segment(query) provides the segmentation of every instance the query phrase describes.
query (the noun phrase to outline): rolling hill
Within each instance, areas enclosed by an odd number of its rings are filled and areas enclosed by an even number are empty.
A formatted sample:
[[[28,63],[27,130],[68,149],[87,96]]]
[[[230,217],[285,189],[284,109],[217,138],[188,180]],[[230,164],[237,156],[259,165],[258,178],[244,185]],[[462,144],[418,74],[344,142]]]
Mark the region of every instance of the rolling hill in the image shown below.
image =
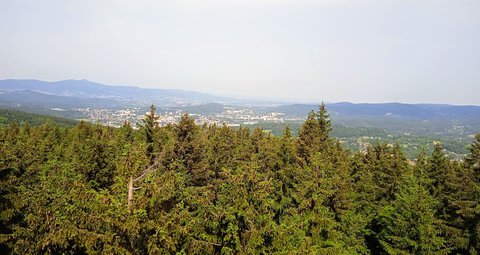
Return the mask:
[[[5,103],[7,97],[16,97],[15,93],[23,92],[21,96],[14,99],[18,104],[31,103],[29,104],[38,103],[42,104],[46,101],[53,100],[57,103],[68,105],[74,101],[75,107],[80,104],[84,106],[96,102],[103,102],[110,104],[126,106],[133,105],[147,105],[153,102],[159,105],[187,105],[204,103],[233,101],[230,99],[197,92],[179,90],[157,89],[142,88],[130,86],[114,86],[106,85],[86,80],[66,80],[54,82],[50,82],[35,80],[21,80],[9,79],[7,80],[0,80],[0,90],[1,94],[0,103]],[[24,95],[26,100],[21,100]],[[83,99],[96,99],[94,100],[82,100]]]

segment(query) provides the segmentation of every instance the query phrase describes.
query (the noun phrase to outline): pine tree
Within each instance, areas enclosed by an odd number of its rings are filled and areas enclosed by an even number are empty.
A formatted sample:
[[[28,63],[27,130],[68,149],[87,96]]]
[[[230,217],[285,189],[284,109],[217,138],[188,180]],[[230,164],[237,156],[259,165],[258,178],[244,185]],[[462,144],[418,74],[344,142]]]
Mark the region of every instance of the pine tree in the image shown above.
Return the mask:
[[[204,158],[204,154],[202,142],[200,139],[199,130],[194,121],[186,112],[182,117],[180,121],[175,127],[176,138],[173,152],[175,156],[174,160],[179,163],[181,167],[180,171],[185,171],[190,174],[193,185],[204,185],[210,176],[210,172],[205,163]]]
[[[386,144],[376,144],[373,148],[369,148],[365,156],[366,166],[371,174],[373,189],[374,200],[377,201],[377,205],[382,203],[391,201],[395,198],[395,194],[398,190],[398,188],[404,177],[408,171],[408,166],[405,158],[398,146],[392,147]]]
[[[155,134],[157,127],[158,129],[158,121],[159,117],[155,115],[156,109],[153,103],[150,107],[150,112],[145,115],[144,119],[142,119],[142,124],[141,126],[145,136],[145,141],[147,145],[146,154],[150,161],[150,164],[153,164],[154,158],[154,132]]]
[[[418,154],[413,171],[413,175],[418,178],[425,181],[424,185],[428,185],[430,181],[426,180],[431,176],[428,176],[428,163],[426,153],[424,148],[420,148],[419,154]]]
[[[464,220],[464,228],[470,238],[466,249],[472,254],[480,254],[480,179],[480,134],[476,134],[472,143],[469,148],[469,153],[465,159],[465,165],[462,170],[461,181],[462,192],[461,193],[462,197],[461,201],[457,201],[454,203],[460,207],[459,213]]]
[[[437,202],[423,186],[421,186],[422,181],[414,177],[410,177],[406,181],[405,185],[401,188],[392,204],[386,204],[380,212],[380,224],[382,228],[381,232],[378,234],[381,245],[386,254],[448,254],[449,250],[445,239],[442,235],[443,221],[435,217],[435,211],[437,207]]]
[[[466,166],[474,171],[475,181],[476,183],[480,183],[480,133],[476,134],[472,143],[469,148],[469,153],[466,157],[465,160]]]
[[[237,145],[237,143],[235,135],[235,131],[226,125],[224,125],[219,128],[215,126],[208,128],[209,135],[207,147],[207,153],[206,157],[208,162],[209,167],[214,173],[217,179],[220,174],[223,168],[232,168],[236,164],[233,151]]]
[[[443,191],[448,187],[446,187],[448,180],[448,176],[450,172],[450,163],[443,151],[443,147],[440,143],[436,143],[432,154],[429,161],[430,166],[428,172],[428,176],[433,182],[430,188],[430,192],[434,197],[443,196],[445,192]]]
[[[325,142],[329,137],[329,135],[332,129],[330,117],[326,110],[326,106],[322,101],[322,103],[319,108],[319,110],[317,114],[317,120],[319,125],[320,137],[321,142]]]
[[[480,213],[479,198],[480,134],[475,137],[465,161],[449,160],[439,144],[428,158],[421,151],[415,164],[410,164],[399,145],[378,144],[355,154],[343,148],[338,140],[329,137],[331,123],[323,103],[318,112],[311,112],[299,132],[300,138],[293,137],[288,125],[280,138],[258,128],[250,133],[248,128],[233,129],[227,126],[198,126],[186,113],[179,123],[161,127],[157,124],[154,105],[146,116],[139,130],[132,129],[128,123],[119,129],[82,122],[73,127],[61,127],[49,122],[39,126],[25,124],[0,127],[0,254],[394,254],[477,254],[480,250]],[[140,177],[134,184],[135,194],[126,191],[133,177]],[[145,173],[150,165],[156,170]]]
[[[302,125],[299,132],[298,147],[299,156],[304,159],[309,164],[311,157],[315,152],[319,150],[319,140],[320,128],[318,120],[316,119],[316,115],[314,111],[311,111],[308,115],[306,121]]]
[[[281,169],[282,168],[290,164],[294,164],[294,163],[298,162],[298,160],[296,154],[296,149],[294,141],[295,141],[292,136],[291,130],[289,126],[287,125],[283,131],[283,135],[280,140],[280,146],[278,152],[278,156],[280,159],[277,168]]]
[[[439,219],[445,222],[442,231],[449,246],[461,250],[465,248],[467,240],[464,231],[462,230],[464,222],[458,214],[459,208],[458,203],[465,199],[461,193],[464,186],[469,184],[468,182],[464,183],[461,176],[463,171],[459,169],[459,167],[448,159],[443,151],[443,147],[441,143],[437,143],[429,160],[429,164],[427,170],[428,176],[430,183],[426,186],[434,198],[438,201],[438,205],[436,209],[435,216]]]

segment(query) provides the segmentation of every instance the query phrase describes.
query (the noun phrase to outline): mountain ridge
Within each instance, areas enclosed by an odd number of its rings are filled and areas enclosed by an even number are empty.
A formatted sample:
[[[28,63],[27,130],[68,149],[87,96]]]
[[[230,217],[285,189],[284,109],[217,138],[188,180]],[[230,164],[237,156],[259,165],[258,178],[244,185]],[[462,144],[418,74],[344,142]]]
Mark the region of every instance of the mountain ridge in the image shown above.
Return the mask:
[[[66,80],[50,82],[32,79],[7,79],[0,81],[0,106],[13,107],[20,105],[27,105],[31,107],[39,107],[82,108],[95,107],[108,108],[115,107],[119,108],[136,106],[143,107],[153,103],[160,107],[167,106],[175,106],[188,107],[189,111],[194,111],[195,106],[199,106],[199,111],[207,111],[214,107],[202,107],[198,105],[212,104],[231,105],[248,105],[262,111],[273,112],[282,112],[289,115],[304,116],[311,110],[317,109],[319,105],[296,103],[271,103],[274,101],[265,101],[253,103],[244,100],[217,96],[199,92],[174,89],[143,88],[124,85],[108,85],[87,80]],[[386,103],[366,103],[336,102],[327,104],[329,112],[334,116],[371,116],[381,118],[387,117],[392,118],[396,117],[422,119],[433,119],[480,118],[480,106],[470,105],[432,104],[423,103],[417,104],[412,104],[396,102]],[[218,112],[220,107],[215,107],[214,111]]]
[[[207,98],[210,100],[217,100],[222,98],[199,92],[173,89],[165,89],[143,88],[126,85],[108,85],[83,79],[79,80],[70,79],[68,80],[54,81],[50,82],[32,79],[7,79],[5,80],[0,80],[0,91],[35,90],[52,93],[58,95],[84,97],[94,97],[105,96],[121,98],[140,97],[148,97],[153,98],[156,96],[173,97],[178,96],[193,96],[199,98]]]

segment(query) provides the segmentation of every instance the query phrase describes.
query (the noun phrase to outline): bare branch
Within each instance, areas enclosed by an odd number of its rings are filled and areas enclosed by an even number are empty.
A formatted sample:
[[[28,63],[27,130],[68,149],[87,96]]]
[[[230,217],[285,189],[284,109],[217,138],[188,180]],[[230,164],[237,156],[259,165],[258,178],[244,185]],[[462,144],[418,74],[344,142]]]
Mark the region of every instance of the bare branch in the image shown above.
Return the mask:
[[[221,246],[222,246],[221,244],[213,243],[214,242],[209,242],[204,240],[200,240],[195,238],[191,238],[194,240],[198,242],[206,243],[207,244],[220,247]]]
[[[156,161],[142,172],[140,176],[133,180],[134,182],[140,180],[144,178],[147,173],[153,170],[158,166],[160,165],[160,161],[158,160],[156,160]]]
[[[129,211],[131,212],[132,201],[133,199],[133,194],[134,190],[137,190],[142,188],[140,187],[134,187],[134,182],[137,181],[141,180],[150,172],[157,169],[160,165],[160,161],[159,160],[155,160],[155,162],[143,171],[137,178],[133,179],[133,176],[130,176],[130,180],[128,184],[128,191],[127,202]]]

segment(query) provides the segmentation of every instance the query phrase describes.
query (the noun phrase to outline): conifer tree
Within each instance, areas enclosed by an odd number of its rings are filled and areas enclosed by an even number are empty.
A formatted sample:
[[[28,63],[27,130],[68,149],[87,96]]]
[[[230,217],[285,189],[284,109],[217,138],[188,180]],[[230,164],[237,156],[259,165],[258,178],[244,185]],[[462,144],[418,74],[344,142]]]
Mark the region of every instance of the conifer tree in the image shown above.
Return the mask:
[[[465,159],[465,165],[462,171],[462,187],[464,188],[462,193],[463,197],[463,201],[457,201],[456,203],[460,208],[459,213],[464,217],[464,227],[469,237],[468,247],[466,249],[472,254],[480,254],[480,133],[475,135],[474,139],[469,148],[469,153]]]
[[[424,185],[429,185],[430,180],[426,180],[431,177],[429,176],[428,175],[428,163],[426,153],[424,148],[420,148],[420,150],[417,157],[413,171],[413,175],[420,179],[421,180],[425,181]]]
[[[279,158],[281,159],[279,163],[279,168],[283,167],[289,164],[293,164],[298,161],[296,153],[296,149],[293,137],[292,136],[291,130],[289,126],[287,125],[284,130],[280,141],[280,145],[278,153]]]
[[[321,142],[325,142],[329,137],[329,135],[332,129],[330,117],[326,109],[326,105],[322,102],[321,106],[320,104],[319,110],[317,114],[317,120],[319,124],[320,138]]]
[[[393,200],[400,184],[403,178],[408,170],[408,166],[405,158],[397,146],[392,147],[386,144],[381,144],[379,143],[368,149],[365,156],[367,171],[371,173],[373,190],[372,191],[377,205]]]
[[[199,134],[199,129],[196,125],[193,118],[189,117],[188,113],[185,113],[182,117],[180,121],[175,127],[176,140],[173,151],[175,156],[175,161],[180,163],[181,167],[180,171],[185,171],[190,174],[193,185],[204,185],[210,176],[210,170],[205,166],[203,147]]]
[[[233,151],[237,145],[237,143],[234,130],[226,125],[221,126],[223,127],[219,127],[213,126],[208,129],[209,135],[207,147],[207,158],[209,167],[214,173],[217,179],[218,178],[223,168],[233,168],[236,162],[234,156]]]
[[[0,254],[477,254],[480,250],[480,210],[479,201],[480,133],[475,138],[464,161],[450,160],[439,144],[428,158],[421,151],[415,164],[408,161],[399,145],[378,144],[355,154],[343,148],[339,141],[328,136],[331,129],[330,119],[323,103],[318,112],[311,112],[299,132],[300,138],[293,137],[288,125],[280,138],[258,128],[250,133],[248,128],[233,129],[227,126],[198,126],[186,113],[178,123],[161,127],[157,124],[154,106],[142,122],[140,130],[132,129],[128,123],[119,129],[82,122],[73,127],[61,127],[54,124],[0,126]]]
[[[299,133],[298,145],[299,149],[299,156],[304,159],[307,163],[310,162],[310,158],[319,148],[319,135],[321,131],[318,120],[316,118],[316,113],[312,110],[308,115],[306,120],[300,128]]]
[[[443,151],[443,147],[441,143],[436,143],[434,150],[429,160],[428,173],[428,177],[430,180],[430,185],[427,186],[431,194],[438,202],[435,214],[437,218],[445,222],[442,231],[449,246],[460,250],[465,248],[466,239],[462,230],[463,224],[461,217],[457,213],[460,208],[456,204],[464,199],[460,193],[464,186],[469,184],[469,182],[463,183],[461,176],[462,174],[458,167],[448,159]]]
[[[433,182],[430,188],[430,193],[436,197],[443,196],[444,191],[447,187],[448,176],[450,172],[450,165],[449,161],[445,155],[443,151],[443,147],[440,143],[436,143],[434,149],[431,156],[429,160],[429,164],[430,164],[428,172],[429,177]]]
[[[142,124],[141,126],[145,136],[145,141],[147,145],[146,154],[150,161],[150,164],[153,164],[154,158],[154,133],[158,127],[158,121],[159,117],[157,116],[156,115],[156,109],[153,103],[150,107],[150,112],[145,115],[144,119],[142,119]]]
[[[437,207],[437,202],[431,194],[421,184],[423,181],[411,176],[401,188],[392,204],[386,204],[380,212],[380,224],[383,230],[378,234],[382,248],[386,254],[448,254],[449,250],[445,239],[442,235],[443,221],[435,217],[435,211]]]
[[[466,166],[474,171],[475,182],[480,185],[480,133],[476,134],[472,143],[469,148],[469,153],[466,157],[465,160]]]

